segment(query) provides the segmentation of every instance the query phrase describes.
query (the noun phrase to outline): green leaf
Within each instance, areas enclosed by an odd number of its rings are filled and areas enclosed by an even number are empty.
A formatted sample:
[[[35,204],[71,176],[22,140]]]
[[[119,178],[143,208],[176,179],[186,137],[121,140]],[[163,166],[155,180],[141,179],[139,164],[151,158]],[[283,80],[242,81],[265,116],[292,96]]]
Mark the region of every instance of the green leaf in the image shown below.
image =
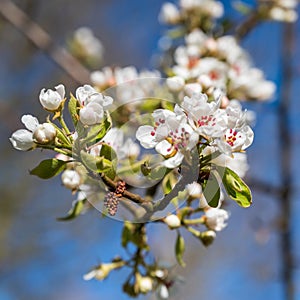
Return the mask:
[[[253,10],[253,8],[248,4],[241,1],[234,1],[232,4],[233,8],[240,13],[244,15],[246,15],[250,14]]]
[[[98,173],[102,173],[109,170],[113,168],[112,162],[108,160],[103,157],[97,156],[96,157],[88,153],[83,150],[81,150],[80,153],[80,155],[82,162],[86,168],[94,172]]]
[[[76,201],[72,208],[70,209],[65,217],[60,217],[56,219],[59,221],[66,221],[71,220],[77,217],[82,211],[84,207],[84,205],[86,201],[86,199],[81,200],[77,201]]]
[[[229,197],[233,200],[237,202],[240,206],[245,207],[249,207],[252,203],[252,197],[251,192],[249,188],[245,183],[235,172],[230,169],[226,167],[222,167],[218,166],[217,168],[219,173],[220,176],[221,174],[223,184]]]
[[[36,167],[30,171],[30,174],[33,175],[37,176],[40,178],[44,179],[48,179],[53,177],[57,175],[64,169],[65,165],[68,162],[60,160],[53,158],[55,159],[48,159],[43,161]]]
[[[185,249],[185,242],[183,237],[178,233],[176,242],[175,247],[175,251],[177,262],[178,262],[180,266],[185,267],[186,264],[185,263],[183,260],[183,256]]]
[[[70,97],[70,99],[68,103],[68,109],[74,125],[76,128],[76,126],[78,122],[78,117],[79,119],[78,113],[79,103],[77,99],[71,94]]]
[[[113,180],[115,178],[116,174],[117,163],[118,163],[117,159],[117,155],[115,151],[112,147],[107,144],[103,143],[100,152],[100,156],[109,161],[112,163],[111,168],[110,168],[105,171],[104,172],[106,176]]]
[[[93,143],[99,141],[105,136],[107,132],[111,127],[112,123],[111,124],[111,120],[109,117],[105,119],[104,120],[102,123],[94,125],[90,127],[86,137],[85,136],[82,140],[82,142],[87,143]]]
[[[176,176],[175,176],[174,172],[171,171],[165,176],[162,182],[162,185],[163,191],[165,195],[170,193],[172,189],[173,189],[177,182]]]
[[[217,207],[219,203],[220,195],[220,188],[219,183],[215,175],[211,172],[208,180],[203,188],[203,193],[209,206],[213,207]]]

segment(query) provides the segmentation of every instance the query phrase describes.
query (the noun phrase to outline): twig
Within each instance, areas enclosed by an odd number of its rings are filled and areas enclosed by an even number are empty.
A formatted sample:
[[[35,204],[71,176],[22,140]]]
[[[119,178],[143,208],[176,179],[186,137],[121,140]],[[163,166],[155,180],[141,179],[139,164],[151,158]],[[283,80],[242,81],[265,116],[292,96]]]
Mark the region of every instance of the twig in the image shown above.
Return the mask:
[[[38,48],[48,54],[51,59],[61,68],[73,79],[79,84],[83,84],[90,83],[90,72],[75,58],[65,49],[54,44],[53,40],[51,38],[48,33],[44,30],[36,23],[31,20],[27,14],[26,14],[10,0],[0,0],[0,13],[6,20],[17,28],[21,32]]]
[[[285,296],[286,300],[294,300],[293,271],[293,266],[294,264],[292,252],[291,221],[291,198],[292,194],[291,175],[291,149],[292,143],[289,128],[289,110],[291,94],[291,82],[293,78],[292,62],[291,59],[293,52],[294,32],[292,24],[284,25],[282,48],[282,78],[283,78],[281,86],[281,101],[278,107],[279,124],[280,144],[281,170],[283,191],[280,199],[281,205],[281,215],[282,219],[281,226],[281,245],[282,267],[282,278],[285,288]]]

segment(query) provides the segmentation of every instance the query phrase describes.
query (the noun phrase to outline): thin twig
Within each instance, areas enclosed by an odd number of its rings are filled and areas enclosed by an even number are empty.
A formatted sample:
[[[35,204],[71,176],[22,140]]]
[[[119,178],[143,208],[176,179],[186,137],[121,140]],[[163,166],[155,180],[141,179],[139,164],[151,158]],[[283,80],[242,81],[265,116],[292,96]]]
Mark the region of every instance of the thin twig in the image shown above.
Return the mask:
[[[65,49],[54,44],[53,40],[51,38],[48,33],[44,30],[36,23],[31,20],[29,16],[25,13],[10,0],[0,0],[0,14],[10,23],[14,26],[21,32],[39,49],[43,51],[62,69],[74,80],[79,84],[83,84],[90,83],[90,72],[75,58]]]
[[[282,267],[282,278],[285,288],[285,300],[294,300],[293,271],[293,264],[294,266],[292,251],[291,222],[291,206],[292,188],[291,165],[291,150],[292,143],[289,128],[289,111],[291,95],[291,84],[293,77],[292,63],[291,58],[293,54],[294,32],[292,24],[284,25],[282,48],[282,78],[283,78],[281,86],[281,101],[278,107],[279,124],[280,144],[280,157],[283,192],[280,199],[281,205],[281,215],[282,219],[281,226],[281,245]]]

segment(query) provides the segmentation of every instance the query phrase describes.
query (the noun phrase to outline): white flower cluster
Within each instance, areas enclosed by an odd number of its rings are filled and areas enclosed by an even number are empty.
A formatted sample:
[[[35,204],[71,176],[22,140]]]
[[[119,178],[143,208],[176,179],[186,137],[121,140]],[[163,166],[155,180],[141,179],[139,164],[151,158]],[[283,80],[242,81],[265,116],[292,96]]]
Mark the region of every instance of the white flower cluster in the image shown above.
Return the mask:
[[[179,0],[179,8],[175,5],[173,3],[169,2],[164,3],[162,7],[160,12],[159,17],[160,22],[174,25],[185,21],[191,18],[198,18],[196,19],[205,18],[219,18],[223,16],[224,10],[223,4],[219,1],[211,0]]]
[[[23,115],[21,119],[22,123],[25,125],[26,129],[20,129],[13,133],[10,140],[14,148],[18,150],[25,151],[33,149],[37,144],[44,145],[48,144],[52,142],[56,136],[56,131],[55,127],[51,124],[47,123],[40,124],[37,118],[30,115]]]
[[[122,68],[118,67],[114,68],[109,67],[105,67],[101,70],[95,71],[91,73],[91,81],[99,90],[103,90],[108,88],[115,87],[116,91],[116,101],[123,103],[127,103],[139,99],[150,96],[153,90],[157,85],[161,77],[160,72],[156,71],[152,71],[144,70],[140,72],[133,66],[129,66]]]
[[[164,109],[155,110],[152,115],[154,120],[154,126],[144,125],[138,128],[136,135],[142,146],[147,149],[155,148],[157,152],[166,158],[164,165],[168,168],[174,168],[178,166],[182,163],[186,152],[190,151],[204,139],[210,146],[214,146],[221,152],[225,154],[230,155],[234,152],[242,151],[249,147],[252,143],[254,135],[252,129],[247,125],[245,112],[241,110],[240,106],[229,104],[226,109],[220,108],[220,97],[213,101],[209,102],[206,94],[196,93],[191,97],[185,96],[180,106],[176,104],[174,112]]]
[[[74,33],[72,44],[73,44],[72,49],[74,49],[74,54],[80,58],[85,58],[83,59],[91,60],[98,63],[102,61],[104,52],[104,48],[101,41],[96,37],[91,29],[87,27],[79,27]]]
[[[195,29],[185,37],[186,44],[177,48],[174,55],[175,65],[172,69],[175,75],[189,82],[194,82],[187,86],[199,92],[209,90],[209,88],[219,88],[226,94],[229,99],[248,100],[266,100],[271,98],[275,91],[275,86],[273,82],[265,80],[262,71],[252,66],[245,50],[241,48],[234,37],[229,35],[216,38],[209,36],[199,29]]]
[[[298,2],[297,0],[259,0],[260,4],[263,9],[267,11],[267,16],[271,19],[276,21],[289,22],[294,22],[297,20],[298,16],[296,9]]]

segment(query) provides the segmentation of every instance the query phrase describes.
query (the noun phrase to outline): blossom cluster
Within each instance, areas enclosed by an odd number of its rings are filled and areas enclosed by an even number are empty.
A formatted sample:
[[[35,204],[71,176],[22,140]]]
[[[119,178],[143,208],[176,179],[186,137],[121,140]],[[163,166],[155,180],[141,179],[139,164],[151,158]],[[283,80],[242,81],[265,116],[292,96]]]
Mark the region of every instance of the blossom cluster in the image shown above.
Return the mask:
[[[111,262],[100,264],[83,276],[85,280],[96,279],[102,281],[114,270],[127,267],[132,271],[123,285],[124,292],[133,297],[155,291],[160,299],[168,299],[180,278],[162,263],[154,258],[149,260],[150,247],[147,236],[147,222],[161,224],[178,233],[175,243],[175,257],[178,264],[184,266],[185,241],[182,231],[186,231],[207,247],[212,244],[219,232],[226,228],[230,213],[224,209],[223,203],[231,199],[243,208],[252,204],[252,193],[243,179],[248,169],[246,149],[253,143],[254,135],[252,128],[253,113],[243,109],[241,101],[264,101],[272,98],[275,92],[275,85],[266,79],[262,71],[253,66],[249,54],[239,45],[242,35],[221,31],[222,24],[215,23],[224,15],[225,8],[220,1],[208,0],[180,0],[178,6],[172,3],[164,3],[158,19],[168,25],[177,26],[172,33],[175,47],[168,49],[169,59],[162,70],[144,70],[139,72],[134,66],[120,67],[105,67],[90,74],[92,85],[86,84],[79,87],[67,98],[64,84],[59,84],[53,89],[41,89],[39,96],[39,102],[49,115],[43,123],[28,113],[20,118],[26,129],[18,129],[9,138],[15,149],[23,151],[46,149],[56,153],[29,172],[45,180],[60,174],[63,185],[76,197],[69,212],[58,220],[70,220],[88,212],[93,208],[100,210],[103,216],[109,216],[124,221],[121,244],[126,249],[136,247],[135,253],[126,257],[114,257]],[[297,18],[295,0],[259,0],[256,8],[249,8],[247,14],[255,24],[267,19],[292,22]],[[102,45],[88,28],[80,28],[75,34],[70,48],[78,58],[94,57],[95,62],[103,53]],[[242,23],[239,32],[248,32],[250,28],[244,28]],[[67,110],[70,118],[64,118]]]

